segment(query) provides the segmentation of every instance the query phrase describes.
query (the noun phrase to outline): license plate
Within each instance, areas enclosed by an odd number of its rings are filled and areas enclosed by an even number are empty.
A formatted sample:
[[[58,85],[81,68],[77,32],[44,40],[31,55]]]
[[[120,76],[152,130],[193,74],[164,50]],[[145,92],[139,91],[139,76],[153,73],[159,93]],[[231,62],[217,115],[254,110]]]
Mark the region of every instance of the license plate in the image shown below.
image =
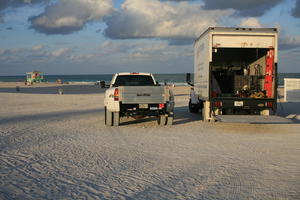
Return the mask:
[[[234,106],[238,107],[242,107],[243,105],[243,101],[234,101]]]
[[[147,109],[148,108],[148,104],[139,104],[139,108],[143,109]]]
[[[150,107],[150,110],[158,110],[158,108],[156,107]]]

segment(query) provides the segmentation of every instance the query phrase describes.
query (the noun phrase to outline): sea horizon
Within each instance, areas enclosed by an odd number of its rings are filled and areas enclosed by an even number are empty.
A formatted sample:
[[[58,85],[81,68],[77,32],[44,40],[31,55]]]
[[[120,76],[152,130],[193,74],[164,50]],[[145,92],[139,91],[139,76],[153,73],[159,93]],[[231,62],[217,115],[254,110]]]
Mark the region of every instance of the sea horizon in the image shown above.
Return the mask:
[[[55,74],[44,74],[45,81],[48,82],[55,82],[59,79],[63,81],[64,82],[86,82],[90,83],[98,81],[101,81],[110,82],[111,78],[112,78],[113,74]],[[177,83],[186,83],[186,73],[154,73],[154,76],[158,82]],[[0,82],[21,82],[25,81],[26,75],[7,75],[9,76],[0,75]],[[278,73],[278,84],[283,86],[284,82],[284,78],[300,78],[300,73]],[[190,74],[193,76],[193,73]]]

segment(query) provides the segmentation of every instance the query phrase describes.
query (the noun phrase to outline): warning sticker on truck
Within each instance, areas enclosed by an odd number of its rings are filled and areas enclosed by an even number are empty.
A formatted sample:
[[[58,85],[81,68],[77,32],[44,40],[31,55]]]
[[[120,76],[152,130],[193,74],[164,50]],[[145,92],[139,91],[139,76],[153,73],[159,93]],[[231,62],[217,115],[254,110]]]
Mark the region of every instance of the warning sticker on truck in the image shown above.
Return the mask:
[[[234,101],[234,106],[238,107],[242,107],[243,105],[243,101]]]
[[[139,108],[142,109],[147,109],[148,108],[148,104],[139,104]]]

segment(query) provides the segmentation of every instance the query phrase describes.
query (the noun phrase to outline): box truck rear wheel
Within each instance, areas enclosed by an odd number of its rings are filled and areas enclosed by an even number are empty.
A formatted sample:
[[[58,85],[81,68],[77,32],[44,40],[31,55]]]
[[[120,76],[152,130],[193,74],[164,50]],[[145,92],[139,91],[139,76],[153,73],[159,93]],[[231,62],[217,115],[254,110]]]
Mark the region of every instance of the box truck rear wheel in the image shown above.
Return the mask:
[[[208,102],[203,102],[202,116],[202,120],[205,122],[208,122],[209,120],[208,115],[209,117],[210,112],[209,114],[210,110]]]

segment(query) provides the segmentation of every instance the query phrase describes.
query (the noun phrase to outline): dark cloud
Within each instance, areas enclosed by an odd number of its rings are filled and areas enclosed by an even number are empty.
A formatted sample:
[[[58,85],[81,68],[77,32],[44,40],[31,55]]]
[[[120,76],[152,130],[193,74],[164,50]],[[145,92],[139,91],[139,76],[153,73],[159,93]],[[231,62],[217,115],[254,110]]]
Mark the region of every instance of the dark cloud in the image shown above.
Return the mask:
[[[284,36],[279,38],[279,49],[283,50],[296,49],[300,47],[300,35],[296,36]]]
[[[8,8],[12,8],[28,5],[33,5],[41,3],[47,3],[51,0],[1,0],[0,3],[0,12]]]
[[[13,28],[11,27],[7,27],[6,30],[13,30]]]
[[[11,5],[13,5],[12,1],[8,0],[1,0],[0,5],[0,11],[5,9],[9,7]]]
[[[181,46],[188,45],[192,45],[194,42],[196,38],[183,38],[179,39],[179,38],[177,39],[170,39],[169,41],[169,45]]]
[[[267,11],[278,4],[284,0],[203,0],[205,4],[204,8],[207,9],[232,9],[236,10],[238,15],[245,16],[261,16]]]
[[[4,23],[4,17],[5,13],[4,13],[6,9],[11,8],[15,8],[27,5],[33,5],[40,4],[44,3],[45,4],[49,2],[51,0],[0,0],[0,24],[3,23]]]
[[[300,0],[297,0],[296,3],[296,7],[293,9],[292,14],[294,17],[300,18]]]

